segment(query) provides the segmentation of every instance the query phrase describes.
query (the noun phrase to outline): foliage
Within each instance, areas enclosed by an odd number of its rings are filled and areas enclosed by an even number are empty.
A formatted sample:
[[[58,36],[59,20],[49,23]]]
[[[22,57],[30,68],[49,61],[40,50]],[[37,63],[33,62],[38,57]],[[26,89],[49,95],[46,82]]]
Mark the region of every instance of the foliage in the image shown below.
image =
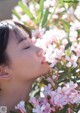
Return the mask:
[[[49,72],[47,79],[44,76],[40,81],[40,79],[35,82],[34,85],[35,87],[37,83],[37,85],[36,92],[31,93],[29,102],[26,104],[26,108],[28,113],[34,112],[35,113],[79,113],[80,107],[80,16],[79,12],[80,8],[80,4],[79,1],[71,0],[73,1],[67,0],[32,0],[27,3],[19,2],[17,6],[13,9],[13,19],[19,20],[27,26],[29,26],[32,30],[32,38],[34,41],[36,46],[42,47],[44,49],[45,53],[44,55],[50,66],[52,69],[50,74]],[[33,89],[35,88],[34,86]]]

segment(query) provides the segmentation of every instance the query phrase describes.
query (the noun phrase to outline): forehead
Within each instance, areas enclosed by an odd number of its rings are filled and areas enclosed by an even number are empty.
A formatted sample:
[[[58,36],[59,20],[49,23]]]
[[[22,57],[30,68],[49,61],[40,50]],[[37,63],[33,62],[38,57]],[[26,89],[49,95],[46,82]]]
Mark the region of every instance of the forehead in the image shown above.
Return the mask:
[[[12,37],[15,37],[18,41],[25,38],[29,38],[29,34],[22,28],[17,26],[10,28],[10,34],[9,32],[10,36],[9,34],[10,38]]]
[[[3,26],[8,26],[9,30],[9,34],[12,32],[15,34],[17,39],[19,39],[23,37],[21,36],[26,37],[24,36],[31,38],[31,32],[29,28],[17,22],[9,21],[11,20],[8,20],[0,22],[2,26],[5,25]]]

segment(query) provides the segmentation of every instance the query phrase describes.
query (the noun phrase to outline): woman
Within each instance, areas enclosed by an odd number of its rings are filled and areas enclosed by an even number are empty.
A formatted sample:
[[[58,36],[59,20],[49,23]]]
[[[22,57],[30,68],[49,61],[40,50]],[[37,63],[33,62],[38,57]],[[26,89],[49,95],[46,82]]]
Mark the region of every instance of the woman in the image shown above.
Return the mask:
[[[14,110],[14,106],[15,106],[22,100],[24,100],[25,101],[28,96],[31,89],[31,86],[35,79],[40,76],[45,75],[50,71],[50,69],[49,65],[45,62],[45,58],[43,56],[43,50],[40,48],[35,46],[32,42],[31,37],[31,33],[29,29],[23,25],[17,22],[13,22],[8,20],[9,21],[4,21],[0,22],[0,106],[7,106],[8,112],[12,110]]]

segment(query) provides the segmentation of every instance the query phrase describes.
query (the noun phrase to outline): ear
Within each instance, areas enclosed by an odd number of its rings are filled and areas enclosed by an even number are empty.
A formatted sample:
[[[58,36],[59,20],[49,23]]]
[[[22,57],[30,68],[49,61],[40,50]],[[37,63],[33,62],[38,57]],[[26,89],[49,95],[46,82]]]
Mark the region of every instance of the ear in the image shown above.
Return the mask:
[[[6,66],[0,66],[0,79],[5,80],[3,79],[8,80],[12,77],[11,76],[8,71],[8,67]]]

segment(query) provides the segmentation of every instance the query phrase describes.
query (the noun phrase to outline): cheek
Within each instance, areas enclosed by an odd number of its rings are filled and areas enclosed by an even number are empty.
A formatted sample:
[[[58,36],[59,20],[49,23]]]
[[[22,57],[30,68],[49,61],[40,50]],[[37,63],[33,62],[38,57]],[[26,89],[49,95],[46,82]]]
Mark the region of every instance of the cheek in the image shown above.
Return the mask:
[[[34,55],[32,55],[28,56],[28,57],[23,59],[23,64],[22,71],[22,75],[24,75],[25,79],[30,80],[28,79],[33,79],[37,77],[41,70],[39,69],[41,69],[41,65],[38,58]]]
[[[31,52],[30,51],[27,55],[26,51],[25,53],[19,54],[15,57],[12,59],[13,72],[14,76],[15,74],[16,76],[15,75],[16,79],[21,80],[28,80],[36,78],[39,74],[41,70],[41,64],[39,59],[35,53]]]
[[[38,58],[34,55],[30,55],[32,56],[28,56],[28,57],[23,59],[23,63],[24,71],[27,71],[28,73],[32,73],[37,71],[37,67],[38,68],[40,64]]]
[[[13,67],[14,67],[16,72],[22,74],[28,74],[29,75],[31,73],[35,72],[39,66],[39,61],[37,57],[35,57],[37,56],[33,54],[29,54],[27,55],[25,54],[19,57],[14,60],[13,61]]]

